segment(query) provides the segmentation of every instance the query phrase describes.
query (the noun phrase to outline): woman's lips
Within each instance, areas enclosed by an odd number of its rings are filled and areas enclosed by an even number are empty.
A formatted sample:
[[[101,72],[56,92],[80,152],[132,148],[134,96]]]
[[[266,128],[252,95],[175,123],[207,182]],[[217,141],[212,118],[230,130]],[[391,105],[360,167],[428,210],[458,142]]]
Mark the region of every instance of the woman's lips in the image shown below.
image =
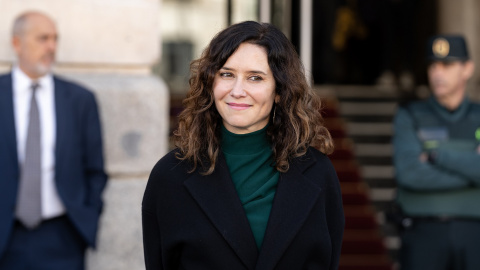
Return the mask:
[[[243,110],[247,109],[251,107],[252,106],[248,104],[238,103],[227,103],[230,108],[237,110]]]

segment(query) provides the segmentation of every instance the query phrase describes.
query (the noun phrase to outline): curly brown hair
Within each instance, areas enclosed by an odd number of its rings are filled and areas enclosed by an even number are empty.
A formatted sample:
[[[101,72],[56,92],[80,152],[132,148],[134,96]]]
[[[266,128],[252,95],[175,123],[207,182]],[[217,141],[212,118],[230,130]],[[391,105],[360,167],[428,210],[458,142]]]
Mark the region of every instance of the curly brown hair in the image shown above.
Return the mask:
[[[192,173],[199,165],[203,170],[202,174],[208,175],[214,171],[216,162],[221,148],[221,131],[222,119],[215,106],[212,87],[216,73],[220,70],[227,60],[237,49],[241,44],[247,42],[265,48],[269,65],[274,77],[276,87],[275,92],[279,97],[272,109],[267,134],[272,146],[275,168],[281,172],[286,172],[289,168],[289,162],[292,158],[304,155],[310,146],[315,147],[327,155],[333,151],[333,142],[330,134],[323,124],[323,119],[320,113],[321,103],[307,82],[303,66],[292,44],[280,30],[271,24],[246,21],[231,26],[218,33],[212,40],[199,59],[193,61],[190,67],[191,75],[189,80],[190,88],[183,102],[184,109],[179,116],[179,124],[177,129],[174,133],[175,144],[178,148],[177,157],[181,160],[187,160],[192,162]]]

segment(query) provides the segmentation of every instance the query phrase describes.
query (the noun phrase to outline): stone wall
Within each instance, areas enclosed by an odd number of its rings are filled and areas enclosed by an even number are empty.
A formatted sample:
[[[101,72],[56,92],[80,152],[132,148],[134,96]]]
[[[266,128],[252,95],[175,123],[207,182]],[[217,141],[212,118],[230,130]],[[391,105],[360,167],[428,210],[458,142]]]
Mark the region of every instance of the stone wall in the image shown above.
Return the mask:
[[[480,9],[480,0],[458,0],[454,1],[448,0],[439,0],[438,21],[438,29],[440,33],[452,33],[463,34],[467,40],[470,53],[472,58],[475,63],[476,69],[474,75],[469,84],[469,92],[471,96],[480,101],[480,37],[478,34],[478,29],[480,29],[480,18],[477,13]]]
[[[88,254],[88,270],[127,270],[144,269],[141,224],[141,200],[149,172],[157,160],[168,151],[169,92],[164,82],[150,73],[150,66],[158,60],[160,54],[159,13],[161,1],[155,0],[0,0],[0,68],[1,72],[8,71],[14,60],[13,51],[10,45],[10,31],[13,20],[18,14],[28,10],[39,10],[49,15],[56,21],[60,39],[55,72],[88,87],[96,94],[100,109],[105,149],[106,168],[110,178],[104,195],[105,203],[104,213],[102,217],[97,251],[90,250]]]

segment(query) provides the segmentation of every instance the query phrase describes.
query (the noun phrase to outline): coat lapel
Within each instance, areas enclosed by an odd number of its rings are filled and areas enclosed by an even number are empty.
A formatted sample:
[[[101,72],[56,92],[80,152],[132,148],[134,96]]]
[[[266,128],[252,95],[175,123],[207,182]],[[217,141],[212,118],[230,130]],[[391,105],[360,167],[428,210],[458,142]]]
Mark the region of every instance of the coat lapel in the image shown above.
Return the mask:
[[[289,170],[285,174],[281,174],[278,185],[261,250],[256,268],[260,270],[268,270],[273,269],[291,242],[306,220],[320,193],[321,189],[310,180],[303,177],[303,172],[316,162],[312,155],[307,155],[302,158],[302,162],[298,162],[298,158],[292,163]]]
[[[2,127],[2,131],[0,133],[1,137],[7,144],[8,153],[4,154],[11,157],[9,159],[17,161],[18,159],[17,153],[16,132],[14,113],[13,98],[13,94],[12,77],[11,73],[5,75],[0,78],[0,127]]]
[[[193,197],[214,225],[218,231],[228,243],[248,269],[254,269],[258,258],[258,252],[250,226],[242,205],[230,176],[224,157],[220,153],[215,171],[210,176],[203,176],[196,174],[186,180],[184,184]]]

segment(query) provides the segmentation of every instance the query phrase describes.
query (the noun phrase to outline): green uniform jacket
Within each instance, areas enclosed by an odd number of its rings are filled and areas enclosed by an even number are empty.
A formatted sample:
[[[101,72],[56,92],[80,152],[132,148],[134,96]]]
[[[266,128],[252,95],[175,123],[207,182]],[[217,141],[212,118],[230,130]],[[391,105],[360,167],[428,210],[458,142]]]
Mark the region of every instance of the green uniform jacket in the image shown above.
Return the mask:
[[[465,99],[457,110],[453,112],[449,112],[434,99],[430,99],[423,101],[417,101],[400,107],[394,121],[394,162],[398,187],[398,202],[406,214],[414,216],[444,216],[480,218],[480,155],[478,151],[480,136],[480,106]],[[434,152],[436,157],[433,163],[420,161],[419,157],[422,152]]]

